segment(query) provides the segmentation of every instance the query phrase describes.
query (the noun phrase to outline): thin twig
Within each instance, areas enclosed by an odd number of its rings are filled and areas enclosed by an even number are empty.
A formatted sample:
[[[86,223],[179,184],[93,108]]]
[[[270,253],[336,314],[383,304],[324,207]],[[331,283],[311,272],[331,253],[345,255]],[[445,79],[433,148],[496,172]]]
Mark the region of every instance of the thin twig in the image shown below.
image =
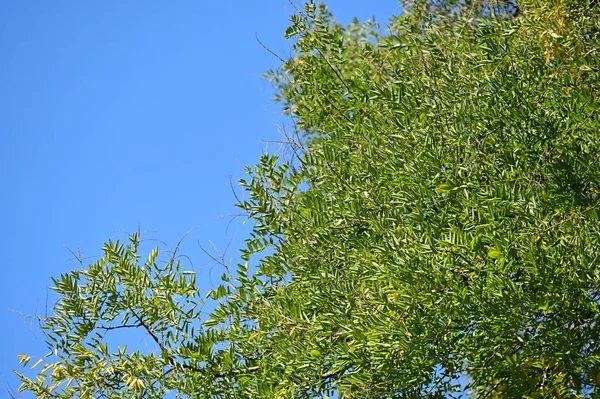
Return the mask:
[[[256,32],[255,37],[256,39],[261,46],[271,54],[281,61],[282,63],[286,63],[286,61],[281,57],[262,43],[260,39],[259,40],[258,35]]]
[[[333,66],[325,55],[319,48],[316,49],[326,62],[333,71],[337,77],[342,83],[348,92],[352,92],[350,87],[342,77],[338,70]]]
[[[288,0],[288,3],[294,8],[296,12],[300,14],[305,14],[290,0]]]

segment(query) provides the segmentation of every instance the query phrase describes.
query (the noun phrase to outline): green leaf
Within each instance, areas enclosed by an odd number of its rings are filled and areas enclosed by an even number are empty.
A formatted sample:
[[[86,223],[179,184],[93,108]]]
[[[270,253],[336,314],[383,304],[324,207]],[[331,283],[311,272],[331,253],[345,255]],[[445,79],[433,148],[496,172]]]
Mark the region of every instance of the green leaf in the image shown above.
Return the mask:
[[[500,258],[502,254],[501,251],[494,249],[490,249],[489,251],[488,249],[487,256],[490,258],[494,259],[498,259]]]
[[[438,185],[437,190],[438,192],[443,193],[450,193],[453,187],[452,185],[445,183]]]

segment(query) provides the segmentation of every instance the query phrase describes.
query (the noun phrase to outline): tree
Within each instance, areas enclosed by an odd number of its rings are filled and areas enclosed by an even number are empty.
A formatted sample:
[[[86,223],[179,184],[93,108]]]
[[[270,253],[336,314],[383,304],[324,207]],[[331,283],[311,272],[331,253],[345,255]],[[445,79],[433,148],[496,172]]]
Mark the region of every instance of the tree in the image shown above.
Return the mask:
[[[469,0],[461,1],[416,1],[404,4],[405,12],[389,21],[389,33],[382,35],[374,22],[337,25],[324,5],[308,4],[294,16],[286,35],[295,38],[295,55],[278,70],[269,73],[292,124],[288,157],[264,155],[241,183],[249,197],[238,204],[255,223],[238,266],[224,265],[223,283],[203,297],[196,286],[194,274],[183,270],[175,253],[160,262],[165,253],[155,248],[144,262],[140,254],[140,237],[134,233],[127,245],[108,241],[98,262],[53,280],[59,300],[44,325],[51,352],[34,379],[22,374],[22,389],[41,397],[136,397],[161,398],[171,390],[179,397],[207,398],[426,397],[596,397],[600,392],[600,251],[600,150],[599,9],[587,2],[571,0],[524,0],[516,5],[502,1]],[[108,347],[106,336],[118,329],[141,329],[157,346],[148,352]]]

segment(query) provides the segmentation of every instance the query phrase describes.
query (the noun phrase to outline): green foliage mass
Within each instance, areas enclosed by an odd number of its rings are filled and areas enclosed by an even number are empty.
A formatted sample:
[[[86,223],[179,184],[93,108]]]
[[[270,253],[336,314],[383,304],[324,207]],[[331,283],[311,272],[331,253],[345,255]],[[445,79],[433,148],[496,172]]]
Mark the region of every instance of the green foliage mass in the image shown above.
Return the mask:
[[[308,4],[294,16],[286,35],[295,40],[295,55],[269,76],[279,91],[277,97],[291,121],[288,156],[264,155],[241,183],[248,195],[239,205],[255,223],[240,263],[209,295],[200,295],[193,273],[183,271],[175,255],[160,263],[157,249],[140,262],[138,235],[131,236],[129,245],[109,242],[99,262],[54,280],[59,299],[52,316],[45,321],[51,353],[36,378],[22,375],[22,389],[43,398],[114,398],[131,397],[162,398],[168,391],[190,398],[432,398],[455,397],[493,398],[597,397],[600,393],[600,111],[600,8],[595,2],[568,0],[499,1],[405,2],[403,15],[392,18],[384,35],[374,22],[338,25],[323,5]],[[116,328],[138,328],[151,337],[156,347],[146,353],[125,348],[109,349],[106,338]],[[23,355],[20,362],[27,364],[33,358]]]

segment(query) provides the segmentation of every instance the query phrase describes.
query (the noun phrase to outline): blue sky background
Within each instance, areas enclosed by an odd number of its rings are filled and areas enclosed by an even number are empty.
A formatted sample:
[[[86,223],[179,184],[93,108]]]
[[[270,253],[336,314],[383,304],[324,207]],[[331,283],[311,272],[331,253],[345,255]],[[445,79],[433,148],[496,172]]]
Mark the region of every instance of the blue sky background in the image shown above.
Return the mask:
[[[80,250],[93,262],[107,238],[126,239],[126,232],[142,231],[142,238],[158,238],[172,248],[188,230],[195,229],[184,242],[183,252],[191,257],[202,287],[210,287],[210,260],[198,249],[198,241],[208,248],[210,239],[221,251],[234,239],[228,256],[235,259],[245,232],[240,218],[228,224],[236,210],[229,182],[243,176],[244,165],[253,165],[264,150],[277,151],[277,145],[266,141],[282,139],[276,126],[286,123],[277,105],[271,102],[273,90],[261,76],[268,68],[276,68],[280,62],[260,46],[255,37],[286,59],[292,45],[282,37],[293,10],[287,0],[235,1],[67,1],[6,1],[0,3],[0,129],[3,141],[0,147],[0,222],[1,228],[0,331],[0,398],[9,397],[6,387],[17,389],[18,380],[11,371],[17,367],[16,354],[42,355],[47,352],[37,325],[22,315],[44,315],[47,287],[51,286],[50,278],[78,267],[67,249]],[[339,22],[348,23],[355,16],[363,20],[376,16],[381,23],[400,10],[397,1],[331,0],[327,3]]]

